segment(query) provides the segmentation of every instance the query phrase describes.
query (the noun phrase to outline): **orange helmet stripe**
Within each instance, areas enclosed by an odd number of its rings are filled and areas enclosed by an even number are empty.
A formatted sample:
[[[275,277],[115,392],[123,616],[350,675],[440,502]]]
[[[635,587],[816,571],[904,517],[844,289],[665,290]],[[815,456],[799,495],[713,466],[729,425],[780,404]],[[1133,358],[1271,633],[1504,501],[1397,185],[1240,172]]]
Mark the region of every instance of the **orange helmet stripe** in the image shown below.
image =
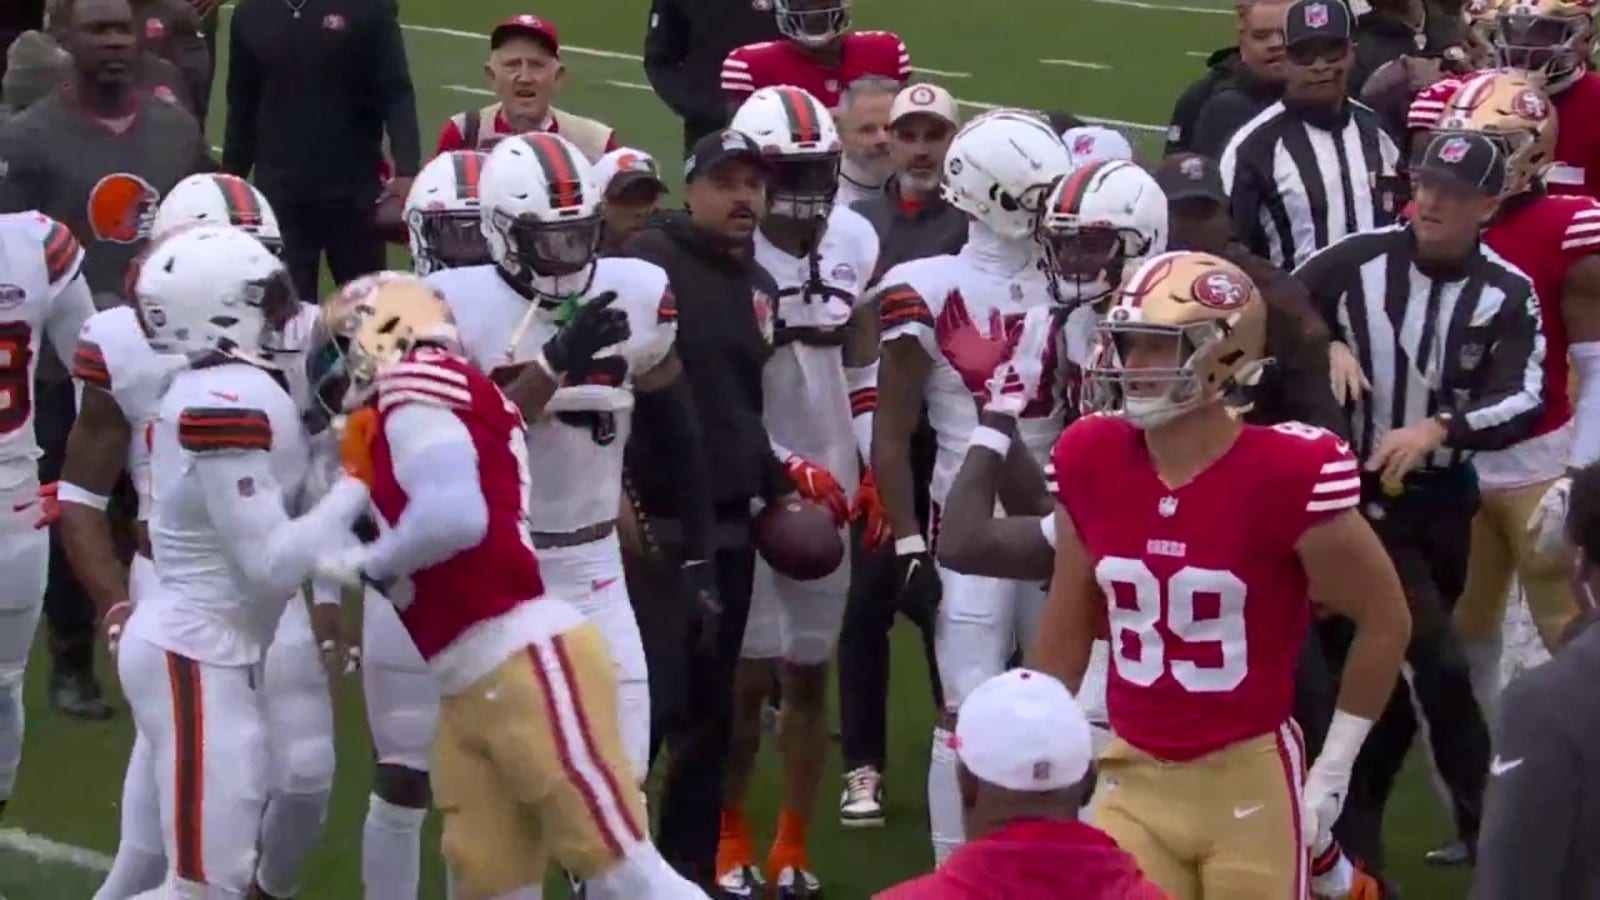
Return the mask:
[[[458,198],[475,200],[479,199],[479,183],[484,157],[479,151],[457,151],[452,153],[452,158],[456,182],[456,190]]]
[[[1076,214],[1084,196],[1092,176],[1106,167],[1111,160],[1100,160],[1080,168],[1070,174],[1062,193],[1060,202],[1055,211],[1057,215],[1069,215]]]
[[[821,126],[816,115],[810,95],[799,88],[784,88],[777,92],[783,104],[790,125],[792,140],[802,144],[815,142],[821,140]]]
[[[220,190],[228,209],[229,223],[236,227],[260,226],[263,219],[262,209],[254,191],[249,184],[242,179],[231,175],[218,174],[213,176],[213,181]]]
[[[532,149],[544,172],[550,189],[551,204],[554,209],[565,209],[579,206],[582,201],[582,186],[578,178],[576,165],[565,142],[548,134],[535,133],[522,136],[525,143]]]

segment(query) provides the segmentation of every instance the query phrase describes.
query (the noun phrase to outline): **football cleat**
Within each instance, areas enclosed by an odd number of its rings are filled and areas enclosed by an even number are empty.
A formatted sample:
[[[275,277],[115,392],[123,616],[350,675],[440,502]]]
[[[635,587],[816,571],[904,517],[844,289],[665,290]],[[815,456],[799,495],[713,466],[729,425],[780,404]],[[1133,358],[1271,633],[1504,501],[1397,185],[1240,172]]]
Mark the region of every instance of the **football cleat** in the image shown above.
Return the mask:
[[[776,900],[818,900],[823,896],[819,879],[809,871],[786,866],[776,875]]]
[[[882,777],[876,768],[871,766],[862,766],[844,774],[845,783],[840,802],[840,824],[847,828],[880,828],[886,823],[882,803],[883,792]]]
[[[1458,867],[1472,865],[1475,861],[1475,849],[1469,844],[1463,841],[1455,840],[1428,851],[1424,855],[1424,862],[1428,865],[1438,867]]]
[[[730,869],[719,876],[716,885],[715,897],[719,900],[748,900],[765,895],[766,882],[756,866],[747,865]]]

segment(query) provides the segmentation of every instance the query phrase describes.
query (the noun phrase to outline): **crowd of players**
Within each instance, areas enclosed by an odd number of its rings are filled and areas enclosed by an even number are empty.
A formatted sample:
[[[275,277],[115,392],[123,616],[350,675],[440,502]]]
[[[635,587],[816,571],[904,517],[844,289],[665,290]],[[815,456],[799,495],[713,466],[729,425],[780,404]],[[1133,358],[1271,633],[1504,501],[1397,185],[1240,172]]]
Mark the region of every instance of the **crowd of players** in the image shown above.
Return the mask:
[[[1368,734],[1390,704],[1418,615],[1374,526],[1374,497],[1404,495],[1433,452],[1524,451],[1528,477],[1500,497],[1486,483],[1482,532],[1505,540],[1552,650],[1576,614],[1565,528],[1569,475],[1600,451],[1593,354],[1588,153],[1557,122],[1594,89],[1592,9],[1546,0],[1473,10],[1476,71],[1414,88],[1400,142],[1415,148],[1409,224],[1329,240],[1292,275],[1230,241],[1227,175],[1205,156],[1177,154],[1148,172],[1113,133],[1061,129],[1037,112],[999,109],[964,123],[944,89],[908,82],[910,55],[893,35],[849,31],[849,3],[776,2],[782,41],[734,50],[722,70],[735,113],[689,152],[690,214],[718,205],[717,238],[764,269],[774,291],[753,290],[745,314],[764,340],[763,427],[782,483],[768,504],[825,507],[838,538],[893,546],[893,604],[932,630],[945,710],[931,741],[927,807],[937,871],[887,897],[1071,896],[1379,897],[1394,889],[1341,851],[1337,823]],[[682,285],[633,240],[663,187],[650,161],[595,124],[519,133],[494,112],[451,121],[454,143],[419,172],[405,207],[415,273],[373,272],[309,306],[289,286],[274,210],[254,187],[228,174],[192,175],[162,199],[124,305],[95,312],[74,233],[37,212],[0,219],[6,314],[30,377],[43,333],[84,388],[62,479],[38,497],[30,478],[15,482],[7,570],[43,591],[37,509],[62,516],[80,579],[114,598],[101,612],[136,724],[121,808],[121,844],[99,898],[292,896],[326,807],[334,754],[327,678],[348,666],[338,623],[345,594],[363,597],[362,667],[376,756],[362,867],[369,898],[416,896],[421,825],[430,803],[442,813],[454,897],[532,898],[555,862],[588,897],[818,896],[804,838],[821,771],[816,753],[786,753],[785,811],[765,867],[755,861],[735,777],[718,797],[724,832],[715,873],[676,872],[652,846],[642,789],[651,761],[648,677],[624,571],[624,550],[653,540],[630,502],[622,464],[631,419],[679,439],[682,522],[711,522],[705,445],[682,374],[698,351],[679,342]],[[1429,243],[1450,210],[1469,210],[1469,254],[1492,254],[1504,284],[1476,297],[1490,375],[1428,401],[1423,419],[1353,451],[1346,393],[1385,390],[1372,347],[1346,347],[1349,294],[1328,288],[1352,241]],[[794,570],[805,548],[769,546],[756,570],[745,657],[782,660],[784,705],[820,704],[852,572]],[[898,173],[886,183],[908,221],[937,198],[966,222],[955,245],[886,259],[896,225],[869,217],[885,176],[846,156],[834,109],[872,91],[880,78]],[[1307,633],[1343,627],[1336,703],[1297,705]],[[1284,68],[1349,64],[1351,39],[1329,40],[1327,5],[1299,0],[1281,11],[1317,47],[1276,61]],[[698,535],[677,573],[685,599],[714,620],[720,603],[707,534]],[[910,443],[922,415],[936,436],[930,528],[918,521]],[[858,825],[882,821],[880,773],[850,773],[840,815]],[[131,556],[121,551],[105,511],[124,471],[139,494]],[[1004,862],[1020,843],[1055,887],[1031,887]],[[12,691],[2,753],[20,753],[20,693]],[[1495,640],[1504,585],[1483,611],[1474,640]],[[524,16],[510,25],[559,51],[552,26]],[[819,714],[785,719],[791,742],[825,727]],[[607,205],[635,183],[651,187],[643,203]],[[1482,897],[1518,896],[1515,883],[1479,885]],[[1409,322],[1405,279],[1387,298]],[[1485,715],[1498,682],[1476,673]],[[1495,758],[1495,781],[1520,768]]]

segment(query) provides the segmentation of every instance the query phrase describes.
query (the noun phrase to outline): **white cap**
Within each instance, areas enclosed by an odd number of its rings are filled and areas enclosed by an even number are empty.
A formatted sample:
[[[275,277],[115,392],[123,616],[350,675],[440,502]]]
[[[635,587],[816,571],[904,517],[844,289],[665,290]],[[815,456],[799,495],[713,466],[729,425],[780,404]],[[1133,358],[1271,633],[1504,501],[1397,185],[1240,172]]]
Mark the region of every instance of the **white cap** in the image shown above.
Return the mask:
[[[1121,133],[1107,127],[1095,125],[1086,125],[1071,128],[1062,133],[1062,139],[1069,151],[1074,169],[1104,160],[1133,160],[1133,147]]]
[[[1018,668],[993,677],[976,688],[961,705],[952,744],[961,763],[979,780],[1019,792],[1043,792],[1067,788],[1084,779],[1093,757],[1090,726],[1076,700],[1060,681],[1040,671]]]
[[[607,196],[638,180],[652,180],[662,192],[668,188],[660,177],[656,162],[648,152],[634,148],[622,147],[607,153],[596,162],[593,170],[596,182]]]
[[[906,115],[918,113],[931,115],[944,120],[954,126],[960,126],[960,116],[956,100],[945,88],[929,83],[920,83],[905,87],[896,96],[891,107],[890,116],[891,125]]]

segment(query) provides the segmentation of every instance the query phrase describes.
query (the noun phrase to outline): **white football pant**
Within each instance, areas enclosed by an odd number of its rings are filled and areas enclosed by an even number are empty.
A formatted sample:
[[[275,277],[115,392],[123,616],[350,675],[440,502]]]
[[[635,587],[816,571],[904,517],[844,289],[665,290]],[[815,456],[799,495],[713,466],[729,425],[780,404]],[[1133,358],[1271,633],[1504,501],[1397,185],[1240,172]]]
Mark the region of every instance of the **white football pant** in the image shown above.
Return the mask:
[[[755,568],[750,613],[741,649],[741,657],[747,659],[779,659],[799,665],[812,666],[828,662],[832,657],[842,625],[850,580],[850,554],[846,552],[838,568],[828,575],[812,581],[797,581],[776,573],[758,554]],[[849,546],[850,534],[848,528],[841,530],[841,539]]]
[[[23,699],[26,665],[41,614],[49,559],[49,532],[33,527],[39,514],[38,485],[32,479],[15,488],[0,492],[0,803],[11,797],[22,752],[25,717]]]

